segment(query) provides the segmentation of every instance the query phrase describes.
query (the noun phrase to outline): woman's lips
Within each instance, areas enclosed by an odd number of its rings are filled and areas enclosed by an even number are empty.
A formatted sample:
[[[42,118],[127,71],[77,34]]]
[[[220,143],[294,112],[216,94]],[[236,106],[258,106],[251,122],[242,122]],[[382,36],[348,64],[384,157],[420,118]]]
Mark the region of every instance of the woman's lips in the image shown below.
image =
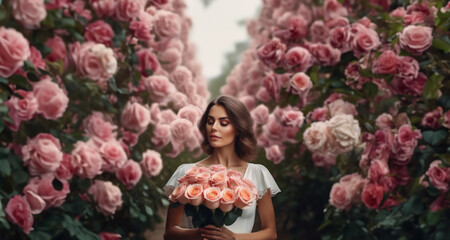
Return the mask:
[[[213,140],[218,140],[221,138],[217,136],[210,136],[210,139]]]

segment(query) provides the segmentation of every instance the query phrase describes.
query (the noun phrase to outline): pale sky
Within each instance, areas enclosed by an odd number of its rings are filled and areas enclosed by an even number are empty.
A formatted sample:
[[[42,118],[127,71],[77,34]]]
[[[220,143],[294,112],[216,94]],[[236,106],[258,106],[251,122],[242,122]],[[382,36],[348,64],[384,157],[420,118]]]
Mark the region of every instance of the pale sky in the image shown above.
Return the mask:
[[[190,41],[196,44],[197,50],[197,58],[202,65],[203,73],[208,80],[220,74],[222,66],[225,62],[225,54],[234,50],[234,43],[249,39],[245,26],[238,25],[238,22],[244,19],[254,18],[261,4],[261,0],[215,0],[208,6],[204,8],[203,1],[197,0],[186,0],[187,7],[186,14],[192,19],[193,25],[190,35]]]

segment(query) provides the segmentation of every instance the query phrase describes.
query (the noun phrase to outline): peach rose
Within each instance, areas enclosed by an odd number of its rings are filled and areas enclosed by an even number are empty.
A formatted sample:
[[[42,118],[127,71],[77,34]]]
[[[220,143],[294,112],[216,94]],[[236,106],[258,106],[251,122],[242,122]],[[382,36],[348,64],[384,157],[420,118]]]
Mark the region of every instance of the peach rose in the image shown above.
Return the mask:
[[[228,188],[224,188],[221,193],[220,205],[219,208],[224,212],[228,212],[232,210],[234,206],[234,203],[236,199],[236,194],[234,190]]]
[[[335,183],[332,187],[330,194],[329,200],[330,204],[339,209],[347,209],[350,207],[352,200],[352,195],[348,188],[342,183]]]
[[[200,172],[196,175],[195,180],[196,183],[201,184],[205,187],[203,188],[206,189],[205,186],[209,186],[209,182],[211,175],[209,171],[207,172]]]
[[[188,184],[186,183],[181,183],[174,189],[172,193],[169,197],[169,200],[172,202],[178,202],[181,204],[187,204],[189,201],[185,195],[186,189]]]
[[[213,164],[215,165],[210,165],[209,168],[212,173],[223,172],[227,173],[227,168],[224,166],[220,164]]]
[[[216,172],[211,175],[211,182],[212,186],[217,187],[221,189],[225,189],[223,188],[227,187],[228,179],[227,172],[225,171],[218,171],[220,172]]]
[[[248,207],[252,204],[256,197],[253,192],[252,190],[247,187],[241,186],[239,186],[234,189],[237,195],[236,200],[234,204],[237,207],[243,209]]]
[[[178,36],[181,32],[182,28],[181,27],[182,21],[179,15],[176,14],[172,12],[164,10],[159,10],[155,15],[155,20],[154,24],[156,33],[160,38],[172,38]]]
[[[205,206],[210,209],[217,209],[220,205],[220,201],[222,197],[221,192],[221,190],[217,187],[209,187],[203,191],[203,196],[205,200],[204,203]]]
[[[33,227],[34,219],[32,215],[31,209],[29,205],[25,199],[21,196],[20,195],[16,195],[10,199],[7,204],[4,210],[6,216],[9,221],[20,226],[26,234],[29,234],[32,229],[33,231]]]
[[[144,173],[147,177],[158,176],[161,171],[163,167],[163,165],[160,153],[157,152],[152,150],[148,150],[143,153],[143,158],[141,162],[141,166],[144,172]]]
[[[188,199],[190,204],[196,206],[197,206],[203,203],[204,201],[203,192],[203,188],[201,184],[192,184],[188,186],[187,187],[185,193],[185,197]]]
[[[79,141],[74,145],[74,149],[72,152],[72,164],[75,169],[75,174],[82,178],[87,178],[92,179],[97,175],[101,173],[102,158],[98,151],[85,142]]]
[[[193,182],[195,181],[196,177],[200,172],[200,167],[196,166],[195,166],[191,168],[186,171],[185,176],[187,177],[188,181],[192,183]]]
[[[116,171],[116,177],[125,185],[127,190],[131,189],[138,183],[142,176],[142,172],[141,168],[138,163],[132,160],[127,160],[124,165]]]
[[[60,143],[58,139],[49,134],[44,133],[40,133],[32,139],[28,139],[27,143],[28,144],[22,147],[23,160],[24,164],[29,169],[30,175],[34,176],[43,174],[48,173],[53,173],[59,167],[63,157],[63,153],[61,151],[61,147]]]
[[[108,181],[95,180],[88,190],[88,193],[92,195],[94,200],[97,205],[97,209],[106,216],[110,216],[115,214],[115,212],[121,208],[123,202],[122,199],[122,193],[119,188]]]
[[[25,60],[29,58],[31,53],[28,41],[23,37],[22,33],[18,32],[14,29],[8,29],[2,26],[0,29],[0,76],[6,78],[10,76],[15,73],[18,69],[22,67]]]
[[[340,114],[342,115],[337,115],[330,119],[328,124],[331,134],[335,140],[334,146],[336,151],[341,153],[346,152],[354,148],[359,142],[361,131],[358,121],[354,119],[352,115],[344,114]]]
[[[103,161],[101,169],[103,171],[111,172],[115,172],[117,170],[116,169],[120,168],[124,165],[127,160],[127,156],[121,144],[116,140],[110,140],[108,141],[103,143],[100,148],[99,151],[103,159]]]
[[[12,11],[13,17],[26,28],[31,29],[36,29],[40,27],[41,21],[45,19],[47,15],[47,12],[45,7],[44,0],[11,0]]]
[[[126,128],[126,129],[133,130],[139,133],[140,133],[146,130],[148,125],[149,125],[151,117],[150,116],[150,112],[148,108],[136,102],[132,103],[128,102],[124,108],[122,112],[121,119],[122,126]]]
[[[432,33],[432,27],[408,25],[410,26],[405,27],[401,33],[399,37],[399,41],[401,48],[402,48],[414,55],[420,55],[431,46],[433,38]]]

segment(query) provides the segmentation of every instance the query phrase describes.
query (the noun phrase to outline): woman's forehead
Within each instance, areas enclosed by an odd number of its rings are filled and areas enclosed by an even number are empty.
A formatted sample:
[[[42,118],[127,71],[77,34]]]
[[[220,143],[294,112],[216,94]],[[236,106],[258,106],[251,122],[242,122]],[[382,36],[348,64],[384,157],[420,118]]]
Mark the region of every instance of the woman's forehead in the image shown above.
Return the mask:
[[[228,115],[225,108],[223,106],[219,105],[213,105],[210,110],[208,115],[213,117],[216,118],[228,117]]]

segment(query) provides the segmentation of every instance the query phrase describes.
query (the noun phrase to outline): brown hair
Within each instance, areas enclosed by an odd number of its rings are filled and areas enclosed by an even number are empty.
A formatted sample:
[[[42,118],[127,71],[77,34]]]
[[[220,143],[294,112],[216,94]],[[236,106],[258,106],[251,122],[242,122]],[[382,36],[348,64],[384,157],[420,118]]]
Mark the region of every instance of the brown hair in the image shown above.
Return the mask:
[[[214,149],[209,143],[206,131],[206,124],[210,109],[215,105],[219,105],[224,107],[230,120],[237,132],[235,139],[235,151],[238,157],[246,161],[252,161],[255,156],[256,143],[257,143],[253,128],[253,120],[246,106],[242,102],[235,98],[230,96],[219,96],[210,102],[200,120],[198,126],[203,136],[202,148],[205,153],[212,154]]]

